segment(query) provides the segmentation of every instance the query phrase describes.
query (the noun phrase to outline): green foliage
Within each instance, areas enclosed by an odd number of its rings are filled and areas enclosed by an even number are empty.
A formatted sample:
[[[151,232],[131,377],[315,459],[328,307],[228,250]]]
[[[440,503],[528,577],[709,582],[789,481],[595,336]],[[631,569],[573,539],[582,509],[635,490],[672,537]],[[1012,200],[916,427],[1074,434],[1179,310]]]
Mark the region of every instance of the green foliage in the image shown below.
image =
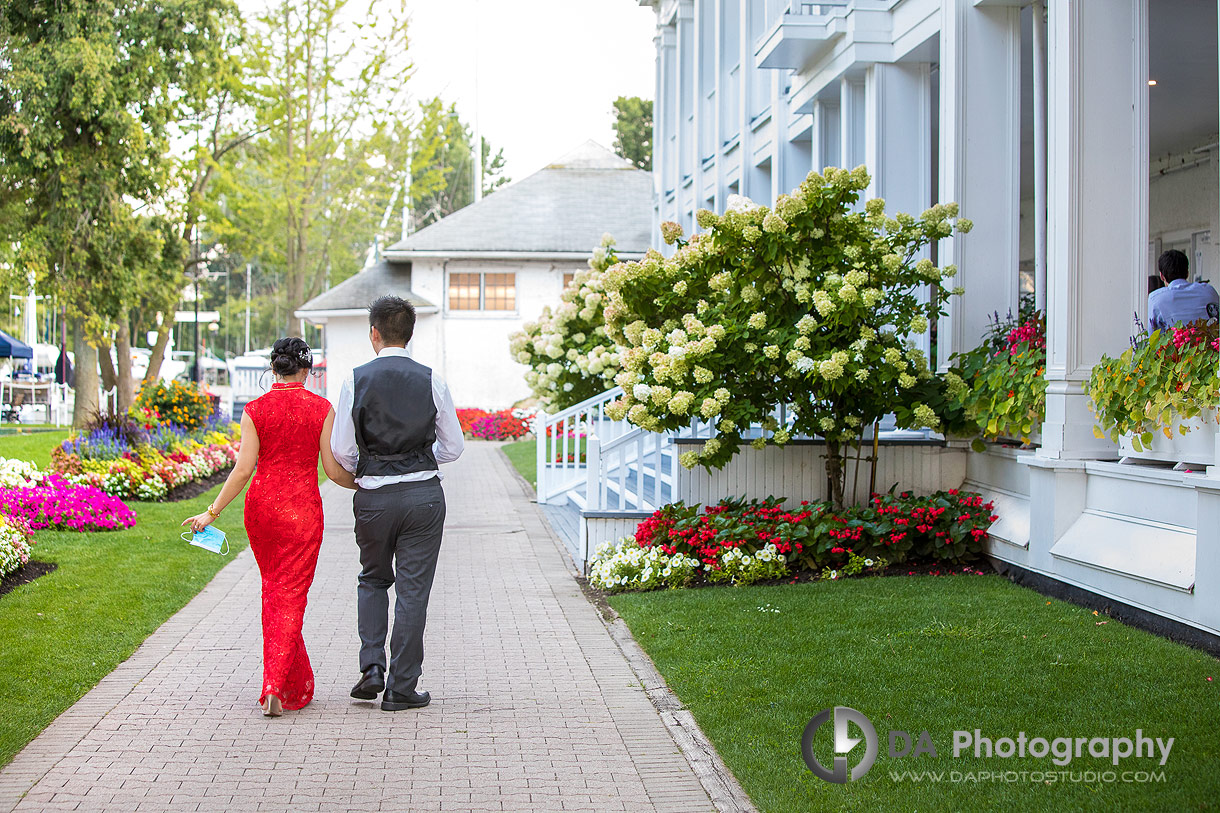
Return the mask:
[[[87,319],[86,328],[95,340],[118,317],[120,310],[143,290],[142,272],[162,273],[164,230],[154,219],[136,214],[132,204],[162,202],[170,185],[169,137],[200,71],[222,45],[223,32],[235,17],[235,7],[227,0],[175,0],[171,2],[129,2],[69,0],[52,4],[24,0],[5,4],[0,12],[0,191],[0,223],[6,240],[20,243],[19,264],[36,272],[40,290],[57,293],[72,315]]]
[[[510,337],[510,351],[515,361],[530,366],[525,378],[534,393],[550,411],[559,411],[610,389],[619,370],[619,350],[607,334],[604,316],[605,289],[604,282],[606,270],[618,262],[613,238],[607,234],[593,251],[588,270],[579,271],[562,294],[560,304],[554,311],[546,305],[537,321],[527,323]]]
[[[205,425],[215,410],[209,396],[192,383],[169,382],[159,381],[144,383],[136,396],[134,407],[141,418],[148,414],[164,423],[169,423],[188,431],[194,431]]]
[[[639,168],[651,172],[652,162],[653,112],[653,102],[639,97],[620,97],[613,102],[615,139],[614,148],[616,154],[630,161]]]
[[[473,202],[473,135],[469,127],[460,120],[454,104],[445,105],[439,96],[419,103],[419,118],[412,140],[411,166],[412,170],[412,219],[416,229],[425,227]],[[483,154],[483,195],[489,194],[511,181],[504,173],[504,158],[502,148],[493,155],[490,145],[485,138],[481,138]]]
[[[1217,371],[1218,323],[1199,320],[1188,325],[1147,332],[1142,330],[1129,349],[1116,358],[1103,355],[1092,371],[1089,382],[1090,405],[1097,417],[1096,435],[1117,442],[1121,434],[1131,434],[1133,445],[1138,452],[1152,442],[1154,432],[1160,431],[1167,439],[1190,430],[1184,423],[1216,408],[1220,400],[1220,376]]]
[[[924,355],[909,342],[942,314],[956,269],[917,258],[923,247],[954,232],[957,205],[936,205],[917,218],[906,214],[886,217],[883,200],[870,200],[862,212],[852,209],[870,180],[863,166],[852,171],[831,168],[823,175],[813,172],[792,195],[781,196],[773,210],[760,206],[717,214],[701,209],[697,219],[704,232],[684,241],[678,224],[662,224],[664,238],[680,247],[670,259],[651,251],[644,260],[615,266],[605,272],[607,334],[620,345],[624,369],[615,380],[627,393],[607,411],[649,430],[675,430],[699,416],[719,431],[700,451],[683,454],[683,466],[721,467],[737,452],[751,423],[762,423],[767,433],[751,445],[785,445],[794,434],[821,435],[828,441],[827,467],[835,503],[842,506],[843,448],[858,439],[864,427],[893,411],[902,426],[939,427],[935,409],[919,399],[918,382],[936,379]],[[790,405],[792,424],[778,427],[771,413],[780,404]],[[969,230],[970,221],[959,219],[957,230]]]
[[[996,319],[982,345],[953,357],[954,366],[946,377],[948,390],[953,400],[962,410],[965,420],[947,428],[956,434],[971,435],[977,434],[987,439],[1012,438],[1027,443],[1044,420],[1046,383],[1045,375],[1046,359],[1044,314],[1031,308],[1023,310],[1018,318]]]

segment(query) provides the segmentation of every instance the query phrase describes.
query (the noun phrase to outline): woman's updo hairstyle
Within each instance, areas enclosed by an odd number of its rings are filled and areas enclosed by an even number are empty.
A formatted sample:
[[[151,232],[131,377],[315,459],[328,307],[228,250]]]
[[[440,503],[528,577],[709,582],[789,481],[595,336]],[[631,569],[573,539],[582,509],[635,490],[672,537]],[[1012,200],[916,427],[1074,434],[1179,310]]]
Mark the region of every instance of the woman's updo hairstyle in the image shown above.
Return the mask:
[[[280,338],[274,343],[271,354],[271,368],[274,373],[282,378],[292,376],[303,370],[311,370],[313,365],[312,353],[310,348],[303,339],[296,337]]]

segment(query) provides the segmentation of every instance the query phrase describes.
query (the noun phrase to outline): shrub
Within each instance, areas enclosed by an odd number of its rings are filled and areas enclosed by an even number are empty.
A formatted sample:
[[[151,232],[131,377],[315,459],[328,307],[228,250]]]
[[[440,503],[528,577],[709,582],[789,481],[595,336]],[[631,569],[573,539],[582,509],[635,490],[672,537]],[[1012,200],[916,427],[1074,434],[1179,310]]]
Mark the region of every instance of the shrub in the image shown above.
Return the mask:
[[[605,296],[604,277],[606,270],[618,262],[613,238],[606,234],[588,262],[589,269],[578,272],[561,295],[561,303],[554,311],[547,305],[537,321],[526,323],[521,331],[510,336],[510,350],[514,361],[530,366],[524,378],[537,397],[552,411],[562,410],[610,389],[620,369],[618,348],[607,335],[604,311]]]
[[[162,423],[170,423],[189,431],[203,428],[215,413],[211,397],[196,385],[169,381],[144,382],[136,396],[133,410],[145,419],[151,414],[157,416]]]
[[[18,518],[0,515],[0,577],[6,576],[28,563],[29,559],[29,550],[33,543],[31,532],[27,524]]]
[[[864,572],[875,572],[909,559],[951,563],[968,562],[981,555],[989,526],[997,519],[979,494],[953,489],[918,498],[909,493],[874,495],[869,504],[836,510],[831,503],[803,503],[792,509],[785,508],[783,499],[727,500],[704,509],[679,503],[664,506],[638,525],[634,539],[600,547],[592,563],[590,579],[594,586],[611,591],[682,586],[700,577],[710,583],[742,585],[801,572],[832,579]]]
[[[607,406],[606,414],[652,431],[681,429],[697,416],[714,425],[718,434],[681,457],[681,465],[720,468],[747,442],[758,447],[786,444],[795,434],[822,436],[827,442],[826,465],[833,503],[842,507],[845,447],[858,441],[863,428],[893,411],[900,426],[939,428],[939,416],[923,394],[940,380],[910,338],[925,335],[956,291],[949,286],[955,267],[939,268],[919,254],[931,243],[972,227],[954,204],[934,205],[917,217],[902,213],[887,217],[883,200],[873,199],[860,210],[855,206],[870,180],[864,168],[810,173],[794,194],[781,196],[773,209],[761,206],[734,207],[721,216],[703,209],[696,216],[702,231],[685,240],[677,223],[662,224],[663,237],[679,246],[671,258],[651,250],[643,260],[611,266],[604,274],[606,332],[619,346],[623,370],[615,379],[626,395]],[[779,405],[790,405],[791,425],[778,426],[772,412]],[[748,442],[744,435],[753,423],[764,426],[763,436]]]

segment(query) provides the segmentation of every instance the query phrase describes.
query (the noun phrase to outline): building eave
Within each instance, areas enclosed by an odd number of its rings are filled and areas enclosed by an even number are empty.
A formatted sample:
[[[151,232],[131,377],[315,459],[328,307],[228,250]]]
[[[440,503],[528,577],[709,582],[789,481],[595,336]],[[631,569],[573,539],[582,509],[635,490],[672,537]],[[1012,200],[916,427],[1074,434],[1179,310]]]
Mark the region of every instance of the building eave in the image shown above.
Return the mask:
[[[323,324],[330,318],[336,317],[367,316],[368,308],[349,308],[347,309],[313,310],[298,310],[293,313],[296,318],[304,319],[315,324]],[[433,305],[416,307],[416,314],[428,314],[439,313],[439,308]]]
[[[506,260],[529,261],[570,261],[581,262],[589,260],[590,252],[538,251],[525,252],[521,251],[464,250],[399,250],[387,249],[382,254],[387,260],[395,262],[406,262],[423,259],[458,260]],[[623,261],[640,260],[645,256],[643,252],[618,252],[618,257]]]

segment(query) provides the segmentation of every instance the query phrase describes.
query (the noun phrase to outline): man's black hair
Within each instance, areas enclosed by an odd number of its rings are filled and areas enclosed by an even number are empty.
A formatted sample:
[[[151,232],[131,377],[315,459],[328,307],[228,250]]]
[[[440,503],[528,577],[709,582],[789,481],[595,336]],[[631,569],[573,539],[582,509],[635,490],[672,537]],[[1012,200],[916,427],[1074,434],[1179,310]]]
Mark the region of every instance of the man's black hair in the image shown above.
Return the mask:
[[[385,344],[393,346],[406,346],[412,338],[416,319],[416,311],[411,303],[397,296],[387,295],[376,299],[369,307],[369,316],[370,326],[376,328]]]

